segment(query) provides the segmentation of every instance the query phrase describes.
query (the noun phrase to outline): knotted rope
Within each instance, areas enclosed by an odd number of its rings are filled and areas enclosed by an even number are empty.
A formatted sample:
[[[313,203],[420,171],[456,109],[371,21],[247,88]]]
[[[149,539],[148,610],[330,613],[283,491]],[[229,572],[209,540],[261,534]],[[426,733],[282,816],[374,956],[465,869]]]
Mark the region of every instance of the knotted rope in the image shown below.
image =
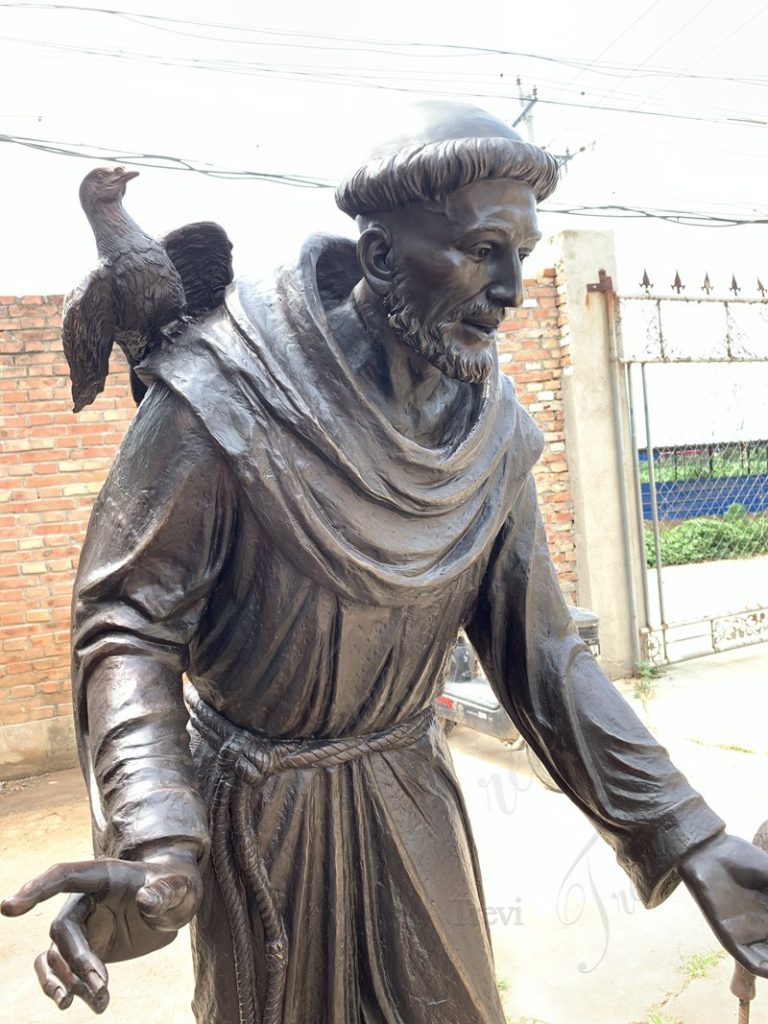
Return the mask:
[[[283,1024],[283,1006],[289,954],[287,934],[254,829],[252,807],[254,789],[279,771],[333,767],[372,754],[410,745],[425,734],[435,717],[431,706],[399,725],[367,736],[317,740],[280,741],[236,727],[201,699],[192,686],[187,686],[185,695],[192,726],[213,750],[218,750],[210,818],[212,860],[226,910],[232,939],[240,1024]],[[266,946],[267,993],[263,1009],[258,998],[247,908],[246,884],[253,894],[263,926]]]

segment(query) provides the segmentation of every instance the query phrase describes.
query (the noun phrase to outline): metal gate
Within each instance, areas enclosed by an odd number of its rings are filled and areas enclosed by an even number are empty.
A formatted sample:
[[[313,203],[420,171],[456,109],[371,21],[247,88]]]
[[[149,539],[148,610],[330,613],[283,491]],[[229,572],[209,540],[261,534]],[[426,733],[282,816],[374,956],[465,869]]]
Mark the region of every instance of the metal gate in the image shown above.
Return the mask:
[[[646,273],[641,294],[611,296],[615,316],[617,360],[623,368],[629,403],[638,531],[644,542],[646,563],[641,574],[646,626],[641,631],[641,657],[653,663],[676,661],[768,639],[768,303],[765,290],[758,280],[758,297],[743,297],[734,278],[730,297],[717,297],[707,275],[699,296],[683,295],[684,286],[676,274],[673,294],[654,295]]]

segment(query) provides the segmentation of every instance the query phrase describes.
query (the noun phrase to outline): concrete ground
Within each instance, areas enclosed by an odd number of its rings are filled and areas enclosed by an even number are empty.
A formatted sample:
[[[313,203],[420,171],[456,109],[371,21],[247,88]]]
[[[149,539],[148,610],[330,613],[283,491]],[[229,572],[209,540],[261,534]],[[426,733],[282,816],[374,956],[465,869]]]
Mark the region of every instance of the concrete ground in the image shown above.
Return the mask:
[[[712,625],[709,620],[713,617],[726,616],[768,607],[768,556],[741,560],[728,560],[664,567],[661,573],[665,616],[668,627],[666,639],[671,658],[677,660],[709,654],[713,647]],[[648,569],[647,576],[650,608],[649,621],[658,627],[661,620],[659,610],[658,577],[656,569]],[[718,642],[721,649],[729,646],[728,640]],[[722,631],[725,625],[721,620],[716,630]]]
[[[768,555],[746,559],[713,561],[675,566],[665,566],[662,570],[665,611],[667,622],[679,622],[743,611],[768,605]],[[657,571],[649,568],[647,575],[653,623],[659,620]]]
[[[659,909],[648,913],[638,904],[626,877],[581,814],[560,795],[546,790],[530,772],[524,752],[511,752],[491,740],[463,728],[452,735],[451,746],[471,815],[482,864],[500,985],[511,1024],[726,1024],[737,1019],[737,1004],[727,989],[732,963],[718,956],[716,942],[682,887]],[[736,833],[749,837],[768,814],[768,686],[768,644],[676,666],[655,682],[656,694],[644,707],[634,702],[676,761]],[[11,893],[22,881],[55,862],[89,855],[89,826],[82,786],[76,772],[64,772],[21,783],[8,783],[0,793],[0,893]],[[146,959],[112,967],[112,1003],[102,1020],[149,1024],[189,1024],[192,982],[186,934],[170,947]],[[51,909],[39,908],[23,919],[0,921],[4,988],[0,1020],[19,1024],[43,1024],[61,1019],[58,1010],[39,993],[30,964],[45,942]],[[768,983],[759,982],[751,1019],[754,1024],[768,1022]],[[83,1006],[72,1006],[65,1019],[74,1024],[94,1019]],[[634,684],[619,684],[631,700]]]

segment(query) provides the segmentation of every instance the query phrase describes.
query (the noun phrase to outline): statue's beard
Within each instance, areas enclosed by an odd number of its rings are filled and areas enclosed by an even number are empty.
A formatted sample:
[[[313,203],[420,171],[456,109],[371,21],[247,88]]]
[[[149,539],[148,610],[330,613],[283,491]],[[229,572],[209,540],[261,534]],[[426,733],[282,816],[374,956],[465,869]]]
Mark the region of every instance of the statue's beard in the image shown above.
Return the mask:
[[[472,384],[482,383],[488,379],[495,365],[493,337],[489,338],[488,346],[472,350],[451,339],[451,332],[466,318],[478,317],[493,318],[499,324],[504,317],[504,307],[478,299],[449,309],[440,320],[423,322],[418,319],[408,285],[407,275],[401,270],[396,270],[393,275],[391,287],[384,300],[390,327],[409,347],[450,378]]]

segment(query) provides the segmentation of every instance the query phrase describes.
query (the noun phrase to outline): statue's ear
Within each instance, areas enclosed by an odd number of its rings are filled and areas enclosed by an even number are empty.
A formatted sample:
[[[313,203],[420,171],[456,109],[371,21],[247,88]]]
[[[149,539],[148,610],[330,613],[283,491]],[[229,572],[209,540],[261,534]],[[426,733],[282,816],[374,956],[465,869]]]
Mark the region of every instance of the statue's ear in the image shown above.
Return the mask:
[[[391,240],[389,232],[381,223],[372,223],[362,233],[357,244],[357,256],[365,278],[372,290],[378,295],[385,295],[390,289],[392,279],[391,260]]]

